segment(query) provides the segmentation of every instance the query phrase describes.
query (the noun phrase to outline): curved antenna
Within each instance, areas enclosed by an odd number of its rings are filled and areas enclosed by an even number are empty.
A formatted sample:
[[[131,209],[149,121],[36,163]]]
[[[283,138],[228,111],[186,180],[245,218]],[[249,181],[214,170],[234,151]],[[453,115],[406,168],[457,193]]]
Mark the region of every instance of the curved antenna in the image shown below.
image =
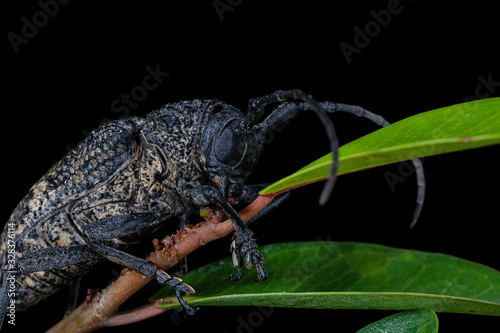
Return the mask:
[[[319,199],[319,204],[324,205],[328,200],[335,184],[338,167],[338,151],[339,143],[333,123],[321,106],[311,95],[308,95],[297,89],[283,91],[279,90],[271,94],[258,98],[251,99],[248,104],[247,125],[255,125],[260,116],[262,115],[264,107],[270,104],[284,102],[288,100],[297,101],[301,101],[309,107],[300,109],[296,103],[284,103],[277,107],[262,123],[264,127],[272,129],[289,119],[295,117],[298,113],[307,109],[314,111],[321,121],[326,131],[330,144],[330,148],[333,160],[329,175]]]
[[[326,112],[331,113],[338,111],[350,113],[367,119],[382,127],[390,125],[390,123],[381,116],[367,110],[359,106],[332,102],[322,102],[318,103],[311,98],[309,101],[302,100],[302,103],[286,102],[279,105],[262,123],[264,127],[271,129],[275,128],[303,111],[314,111],[320,109],[322,113]],[[411,160],[415,170],[417,183],[417,193],[416,206],[410,228],[414,227],[420,216],[423,206],[425,198],[425,176],[421,159],[416,158]],[[324,188],[321,199],[322,204],[326,201],[335,181],[335,180],[330,177]],[[334,163],[337,159],[336,150],[331,149],[334,153]],[[311,99],[314,106],[314,103],[319,104],[319,107],[313,108],[311,104]],[[332,164],[332,171],[337,166]],[[259,100],[254,104],[259,105]],[[248,104],[252,105],[253,100]],[[336,173],[336,168],[334,172]]]
[[[330,102],[320,102],[322,109],[329,113],[333,113],[339,111],[351,113],[361,117],[367,118],[379,126],[385,127],[391,124],[381,116],[367,110],[359,106]],[[417,158],[411,159],[411,161],[415,169],[417,184],[417,193],[416,206],[410,228],[413,228],[417,222],[421,213],[423,207],[425,196],[425,176],[422,161]],[[306,105],[301,105],[302,108],[307,107]]]

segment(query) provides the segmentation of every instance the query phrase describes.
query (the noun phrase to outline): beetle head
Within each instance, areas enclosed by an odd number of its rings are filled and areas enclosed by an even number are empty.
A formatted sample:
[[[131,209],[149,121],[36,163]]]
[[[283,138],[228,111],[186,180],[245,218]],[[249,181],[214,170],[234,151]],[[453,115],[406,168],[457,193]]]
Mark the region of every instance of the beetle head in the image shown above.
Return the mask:
[[[265,128],[261,125],[250,125],[244,115],[237,109],[223,102],[216,102],[211,109],[204,127],[201,143],[201,164],[211,180],[218,186],[221,193],[225,198],[238,200],[243,188],[246,179],[250,174],[258,160],[266,134]]]
[[[199,171],[217,185],[224,198],[238,200],[242,192],[244,183],[256,164],[263,146],[267,131],[273,131],[300,112],[310,110],[316,113],[325,127],[330,143],[332,154],[332,164],[329,176],[320,198],[321,205],[327,201],[336,179],[338,164],[338,140],[332,123],[322,106],[312,96],[304,94],[300,89],[279,90],[271,94],[249,100],[247,115],[237,109],[223,102],[212,100],[199,100],[185,101],[169,104],[159,110],[151,112],[148,116],[148,120],[141,131],[145,140],[160,148],[165,174],[169,174],[175,182],[181,173],[194,181],[200,177]],[[280,103],[260,124],[259,119],[263,114],[265,106]],[[335,104],[331,112],[337,111],[340,104]]]

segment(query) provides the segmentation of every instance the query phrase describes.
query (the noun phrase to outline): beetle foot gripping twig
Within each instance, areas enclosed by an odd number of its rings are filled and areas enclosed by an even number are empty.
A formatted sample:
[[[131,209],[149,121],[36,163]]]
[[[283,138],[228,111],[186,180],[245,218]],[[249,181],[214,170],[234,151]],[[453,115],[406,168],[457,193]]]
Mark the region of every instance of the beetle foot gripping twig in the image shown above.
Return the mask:
[[[170,275],[165,272],[161,270],[156,270],[156,276],[157,280],[162,284],[170,287],[175,289],[176,296],[179,302],[183,307],[188,315],[193,315],[198,309],[198,307],[192,308],[187,304],[183,298],[183,294],[192,294],[196,291],[190,286],[182,282],[180,278],[175,277],[171,277]]]
[[[233,263],[235,267],[238,266],[238,272],[235,276],[231,275],[230,278],[234,281],[238,281],[241,279],[243,272],[243,256],[245,256],[245,265],[248,269],[252,269],[256,265],[258,277],[257,283],[267,279],[268,275],[263,265],[264,259],[264,255],[257,250],[256,251],[257,245],[251,237],[252,233],[249,229],[246,233],[234,235],[230,250],[232,251]]]

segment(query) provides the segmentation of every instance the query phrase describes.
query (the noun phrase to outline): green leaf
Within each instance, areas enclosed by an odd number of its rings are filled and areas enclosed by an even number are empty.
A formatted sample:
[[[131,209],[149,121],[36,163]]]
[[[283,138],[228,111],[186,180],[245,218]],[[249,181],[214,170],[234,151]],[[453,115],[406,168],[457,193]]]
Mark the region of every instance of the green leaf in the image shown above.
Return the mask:
[[[418,114],[395,123],[351,142],[339,148],[339,175],[388,164],[416,158],[491,145],[500,143],[500,98],[490,98],[446,107]],[[295,173],[271,185],[262,191],[261,194],[268,194],[281,191],[323,179],[327,177],[331,166],[332,156],[328,154],[299,170]]]
[[[436,315],[433,311],[427,310],[415,310],[409,311],[402,312],[389,316],[367,326],[356,333],[393,333],[391,332],[397,333],[401,332],[410,333],[436,333],[438,330],[438,320]]]
[[[256,271],[247,271],[240,282],[229,281],[229,275],[236,273],[230,257],[202,267],[184,276],[182,280],[196,289],[196,293],[185,298],[192,306],[203,305],[228,306],[255,305],[279,307],[310,308],[362,309],[406,310],[424,308],[440,312],[468,313],[500,316],[500,272],[485,266],[447,255],[392,248],[371,244],[345,242],[299,242],[267,245],[259,248],[266,257],[266,267],[270,278],[260,283],[254,283]],[[167,287],[156,294],[151,300],[163,299],[162,307],[179,307],[171,289]]]

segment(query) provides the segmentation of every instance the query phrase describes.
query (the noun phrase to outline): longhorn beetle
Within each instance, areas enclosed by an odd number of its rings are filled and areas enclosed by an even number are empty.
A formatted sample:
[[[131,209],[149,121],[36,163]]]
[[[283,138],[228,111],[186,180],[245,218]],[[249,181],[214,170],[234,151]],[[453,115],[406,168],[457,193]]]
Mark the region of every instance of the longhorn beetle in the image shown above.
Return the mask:
[[[319,103],[299,90],[286,90],[250,100],[246,115],[234,107],[218,100],[193,100],[168,104],[144,118],[130,117],[106,123],[92,133],[45,174],[30,190],[11,215],[2,235],[0,253],[2,272],[1,276],[0,307],[3,320],[6,308],[12,304],[20,311],[37,303],[78,277],[82,276],[104,259],[126,266],[175,289],[179,301],[190,315],[195,311],[184,302],[182,295],[195,292],[192,288],[157,268],[153,262],[133,256],[124,251],[128,245],[143,239],[163,225],[172,217],[183,217],[191,205],[200,206],[215,204],[234,222],[235,234],[231,248],[239,271],[232,279],[239,280],[243,272],[243,262],[248,268],[257,267],[258,282],[266,279],[267,273],[262,263],[264,258],[251,238],[252,232],[240,218],[231,203],[252,201],[257,194],[256,187],[245,185],[245,181],[256,164],[267,133],[303,111],[313,111],[319,116],[327,131],[333,158],[331,172],[320,198],[321,205],[326,202],[334,185],[338,162],[338,143],[332,122],[325,112],[344,111],[368,118],[381,126],[389,125],[383,118],[357,106],[328,102]],[[419,160],[414,160],[419,188],[414,221],[418,218],[423,203],[424,189],[423,169]],[[259,122],[265,107],[274,104],[279,104],[263,121]],[[15,299],[8,293],[15,285]]]

